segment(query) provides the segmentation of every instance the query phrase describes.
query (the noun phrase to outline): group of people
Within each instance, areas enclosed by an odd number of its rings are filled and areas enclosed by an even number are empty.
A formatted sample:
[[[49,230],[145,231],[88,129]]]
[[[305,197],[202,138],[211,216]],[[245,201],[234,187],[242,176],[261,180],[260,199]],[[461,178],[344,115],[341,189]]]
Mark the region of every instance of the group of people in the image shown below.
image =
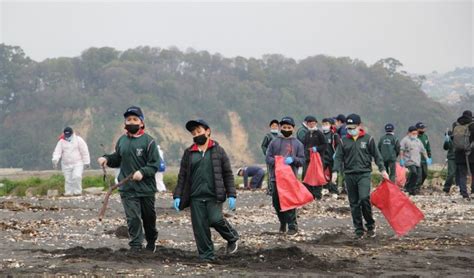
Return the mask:
[[[314,115],[306,117],[301,128],[296,132],[294,118],[288,117],[270,121],[270,132],[261,143],[268,169],[269,192],[280,223],[280,232],[292,237],[298,233],[296,208],[281,212],[279,199],[278,184],[275,172],[275,158],[283,155],[285,164],[290,166],[297,177],[299,168],[303,167],[303,178],[307,174],[311,153],[319,152],[327,177],[327,183],[319,186],[306,186],[316,199],[321,199],[321,186],[336,194],[347,192],[356,238],[375,237],[375,224],[370,201],[372,160],[376,164],[384,179],[395,179],[395,164],[397,160],[411,171],[405,189],[409,194],[416,194],[427,175],[427,166],[431,164],[431,152],[425,126],[422,122],[408,128],[407,136],[400,141],[394,136],[394,124],[386,124],[385,129],[386,133],[378,142],[363,129],[361,116],[355,114],[323,119],[320,128]],[[231,164],[224,148],[211,138],[211,127],[205,120],[189,120],[185,126],[194,142],[183,151],[176,188],[173,193],[173,206],[178,212],[190,207],[192,227],[200,259],[211,261],[216,258],[210,228],[214,228],[227,242],[227,253],[231,254],[237,252],[239,235],[235,228],[223,217],[223,203],[227,201],[230,210],[235,210],[237,196]],[[158,233],[156,226],[155,195],[157,191],[155,174],[160,168],[161,158],[155,141],[145,130],[144,115],[140,107],[132,106],[124,114],[124,125],[126,133],[118,139],[113,153],[99,157],[97,161],[101,167],[120,168],[118,181],[131,177],[119,190],[126,217],[130,239],[129,244],[133,252],[140,252],[146,239],[145,251],[155,252]],[[467,110],[453,127],[452,137],[453,145],[457,145],[458,126],[468,126],[470,151],[473,145],[472,116]],[[473,162],[473,154],[463,155],[468,164],[457,163],[461,152],[456,148],[456,180],[459,186],[466,181],[466,173]],[[245,177],[258,175],[255,184],[260,184],[264,177],[264,170],[244,166],[236,173]],[[78,137],[73,137],[68,142],[79,141]],[[52,161],[57,164],[58,158],[57,154]],[[338,177],[342,187],[338,189]],[[83,160],[83,165],[90,161]]]

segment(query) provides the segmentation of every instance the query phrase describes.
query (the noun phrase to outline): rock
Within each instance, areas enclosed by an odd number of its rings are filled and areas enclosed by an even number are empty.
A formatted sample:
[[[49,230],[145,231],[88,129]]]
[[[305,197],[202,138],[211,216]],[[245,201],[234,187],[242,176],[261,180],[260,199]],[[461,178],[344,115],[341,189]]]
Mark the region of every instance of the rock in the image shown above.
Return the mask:
[[[47,197],[55,197],[59,196],[59,191],[57,190],[53,190],[51,189],[47,191]]]
[[[103,189],[105,188],[102,187],[89,187],[91,188],[87,188],[83,190],[85,193],[95,195],[101,195],[103,193]]]
[[[116,229],[115,234],[118,238],[124,239],[128,239],[129,238],[128,227],[126,226],[120,226]]]
[[[34,197],[35,195],[35,188],[33,187],[29,187],[31,188],[27,188],[25,192],[25,196],[29,198]]]

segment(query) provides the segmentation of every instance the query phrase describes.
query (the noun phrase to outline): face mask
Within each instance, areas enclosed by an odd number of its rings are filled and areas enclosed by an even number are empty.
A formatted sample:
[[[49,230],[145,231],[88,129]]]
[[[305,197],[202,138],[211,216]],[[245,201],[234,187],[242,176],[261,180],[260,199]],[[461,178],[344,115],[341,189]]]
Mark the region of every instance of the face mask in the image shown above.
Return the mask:
[[[285,137],[290,137],[293,133],[293,131],[291,131],[281,130],[282,135]]]
[[[71,142],[72,138],[72,136],[68,136],[70,137],[64,137],[65,140],[69,142]]]
[[[330,130],[330,126],[323,126],[322,129],[324,133],[328,133]]]
[[[358,136],[359,132],[359,130],[357,129],[348,129],[347,131],[350,135],[354,137],[357,136]]]
[[[138,124],[127,124],[126,123],[125,128],[130,134],[135,134],[139,131],[140,127]]]
[[[208,138],[207,137],[205,134],[203,134],[193,137],[193,141],[198,145],[204,145],[207,141]]]
[[[417,132],[421,135],[424,134],[424,131],[419,131]]]
[[[417,135],[409,135],[409,138],[413,140],[417,139]]]
[[[316,127],[312,127],[314,128],[308,128],[309,131],[315,131],[319,128]]]
[[[276,134],[278,134],[279,130],[277,129],[271,129],[271,133]]]

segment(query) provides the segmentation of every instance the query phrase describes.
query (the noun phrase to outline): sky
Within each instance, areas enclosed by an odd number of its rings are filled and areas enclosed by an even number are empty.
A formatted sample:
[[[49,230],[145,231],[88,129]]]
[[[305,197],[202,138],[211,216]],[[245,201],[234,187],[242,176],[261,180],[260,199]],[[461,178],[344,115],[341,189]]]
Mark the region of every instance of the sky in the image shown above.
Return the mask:
[[[21,46],[28,56],[37,61],[57,57],[75,57],[88,48],[107,46],[122,50],[144,45],[165,48],[175,46],[183,50],[190,48],[222,54],[227,57],[241,56],[258,58],[265,54],[278,53],[298,60],[320,54],[359,59],[371,64],[382,58],[393,57],[404,63],[404,70],[414,73],[446,72],[459,67],[473,66],[473,14],[474,8],[471,1],[367,1],[297,2],[291,1],[275,2],[265,1],[257,3],[224,1],[220,2],[195,2],[123,1],[119,2],[71,1],[54,2],[50,1],[10,1],[0,0],[0,43]]]

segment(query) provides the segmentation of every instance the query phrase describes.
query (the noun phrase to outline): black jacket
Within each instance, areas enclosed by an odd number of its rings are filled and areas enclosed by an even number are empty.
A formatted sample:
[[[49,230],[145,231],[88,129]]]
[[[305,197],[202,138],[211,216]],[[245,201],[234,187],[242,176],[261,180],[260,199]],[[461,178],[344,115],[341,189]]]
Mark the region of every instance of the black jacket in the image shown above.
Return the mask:
[[[211,153],[211,157],[213,166],[213,171],[217,201],[222,202],[226,201],[226,197],[236,197],[236,191],[234,182],[234,178],[231,166],[230,161],[225,151],[217,142],[210,140],[208,149]],[[180,206],[180,210],[190,206],[191,186],[191,162],[190,158],[192,152],[198,151],[197,145],[195,144],[185,150],[182,158],[179,172],[177,185],[173,194],[173,198],[181,198]]]
[[[322,159],[324,155],[328,146],[327,141],[324,135],[321,131],[317,130],[314,131],[309,131],[306,133],[303,141],[305,157],[306,158],[306,162],[309,163],[310,159],[310,154],[311,154],[310,150],[311,148],[316,146],[317,147],[317,151],[321,156]]]
[[[461,116],[463,117],[458,118],[457,122],[453,123],[453,130],[456,125],[461,125],[470,124],[470,143],[474,142],[474,125],[473,120],[471,117],[467,117]],[[466,159],[465,152],[461,151],[455,151],[455,158],[456,164],[466,164]],[[474,163],[474,150],[471,150],[471,153],[468,158],[470,163],[470,164]]]

